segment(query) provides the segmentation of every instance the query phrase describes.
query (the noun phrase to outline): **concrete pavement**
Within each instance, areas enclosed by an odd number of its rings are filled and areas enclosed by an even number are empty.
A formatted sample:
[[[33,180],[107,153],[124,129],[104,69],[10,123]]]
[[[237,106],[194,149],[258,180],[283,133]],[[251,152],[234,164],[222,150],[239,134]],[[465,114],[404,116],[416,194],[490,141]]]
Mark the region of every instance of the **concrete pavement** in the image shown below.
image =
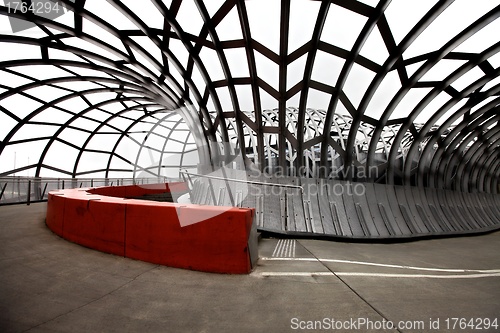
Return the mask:
[[[190,271],[155,265],[102,253],[63,240],[47,229],[44,223],[46,204],[40,204],[0,207],[0,332],[293,332],[311,328],[347,332],[472,332],[481,326],[483,332],[500,332],[500,232],[471,237],[425,240],[403,243],[377,244],[286,239],[262,239],[259,245],[259,264],[250,275],[222,275]],[[469,325],[466,329],[459,329],[465,319]],[[484,329],[488,319],[490,329]],[[499,326],[493,327],[495,318]]]

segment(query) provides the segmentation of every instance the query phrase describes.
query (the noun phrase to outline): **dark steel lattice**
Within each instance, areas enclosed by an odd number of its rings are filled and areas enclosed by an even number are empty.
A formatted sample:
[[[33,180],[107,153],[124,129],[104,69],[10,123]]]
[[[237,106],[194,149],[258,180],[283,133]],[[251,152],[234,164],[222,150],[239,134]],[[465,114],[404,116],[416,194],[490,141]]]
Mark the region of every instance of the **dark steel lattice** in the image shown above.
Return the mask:
[[[500,170],[499,143],[500,42],[498,38],[500,7],[496,1],[362,1],[346,0],[324,1],[210,1],[192,0],[108,1],[62,0],[69,12],[54,20],[29,13],[15,12],[0,5],[0,16],[35,22],[36,27],[26,31],[0,34],[0,169],[0,177],[30,170],[35,177],[52,175],[110,177],[119,175],[160,174],[174,164],[192,167],[192,162],[172,162],[169,152],[199,152],[201,161],[216,163],[216,154],[209,142],[231,142],[241,149],[247,164],[254,163],[262,170],[270,165],[288,169],[305,169],[307,176],[328,177],[333,169],[350,170],[338,178],[396,184],[406,184],[467,191],[498,192]],[[377,171],[360,177],[359,169]]]

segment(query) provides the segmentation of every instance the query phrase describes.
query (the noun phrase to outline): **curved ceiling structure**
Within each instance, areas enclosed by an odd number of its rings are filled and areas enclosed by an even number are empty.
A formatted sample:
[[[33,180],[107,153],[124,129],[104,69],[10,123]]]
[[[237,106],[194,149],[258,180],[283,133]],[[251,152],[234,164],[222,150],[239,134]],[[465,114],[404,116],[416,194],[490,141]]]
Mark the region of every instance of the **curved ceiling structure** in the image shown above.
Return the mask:
[[[179,166],[194,167],[198,161],[171,157],[177,153],[199,154],[199,161],[216,163],[218,153],[212,143],[230,142],[241,151],[247,164],[253,163],[262,170],[267,167],[306,170],[309,177],[331,177],[333,170],[377,170],[359,177],[359,172],[347,172],[335,177],[392,184],[407,184],[465,191],[498,192],[500,173],[500,114],[499,110],[500,76],[500,5],[495,1],[409,1],[403,0],[260,1],[214,0],[131,1],[62,0],[57,2],[64,11],[57,17],[13,8],[8,0],[0,9],[0,140],[0,176],[26,173],[33,176],[104,177],[136,177],[140,175],[168,175]],[[7,31],[14,23],[27,28],[16,32]]]

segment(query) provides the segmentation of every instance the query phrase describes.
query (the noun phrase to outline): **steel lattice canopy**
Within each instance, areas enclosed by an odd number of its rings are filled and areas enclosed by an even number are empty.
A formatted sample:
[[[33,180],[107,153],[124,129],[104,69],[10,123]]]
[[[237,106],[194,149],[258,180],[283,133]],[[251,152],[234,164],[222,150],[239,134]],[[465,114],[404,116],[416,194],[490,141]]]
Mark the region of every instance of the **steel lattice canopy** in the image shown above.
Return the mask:
[[[195,167],[199,160],[215,162],[212,142],[230,142],[241,150],[247,164],[253,163],[258,167],[304,168],[308,177],[328,177],[330,169],[375,168],[377,176],[369,175],[360,180],[467,190],[497,192],[500,169],[499,149],[500,31],[500,7],[497,1],[412,1],[402,0],[262,1],[210,0],[134,1],[60,0],[60,16],[12,9],[13,2],[7,1],[0,8],[0,129],[0,176],[28,173],[34,176],[105,177],[173,174],[180,167]],[[10,32],[15,22],[17,33]]]

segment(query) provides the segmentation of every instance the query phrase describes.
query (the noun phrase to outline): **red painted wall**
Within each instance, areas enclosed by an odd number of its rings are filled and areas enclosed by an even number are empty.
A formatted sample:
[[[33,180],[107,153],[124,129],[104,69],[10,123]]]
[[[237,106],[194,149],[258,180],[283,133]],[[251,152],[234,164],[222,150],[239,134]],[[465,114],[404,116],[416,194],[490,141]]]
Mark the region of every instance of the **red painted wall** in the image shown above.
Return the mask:
[[[240,274],[248,273],[252,270],[248,246],[251,228],[255,212],[254,209],[227,207],[218,207],[125,199],[123,197],[162,193],[169,191],[185,191],[188,187],[183,183],[170,183],[139,186],[123,186],[86,189],[74,189],[53,191],[49,193],[46,223],[51,230],[67,240],[101,251],[127,257],[169,266],[210,272]]]

